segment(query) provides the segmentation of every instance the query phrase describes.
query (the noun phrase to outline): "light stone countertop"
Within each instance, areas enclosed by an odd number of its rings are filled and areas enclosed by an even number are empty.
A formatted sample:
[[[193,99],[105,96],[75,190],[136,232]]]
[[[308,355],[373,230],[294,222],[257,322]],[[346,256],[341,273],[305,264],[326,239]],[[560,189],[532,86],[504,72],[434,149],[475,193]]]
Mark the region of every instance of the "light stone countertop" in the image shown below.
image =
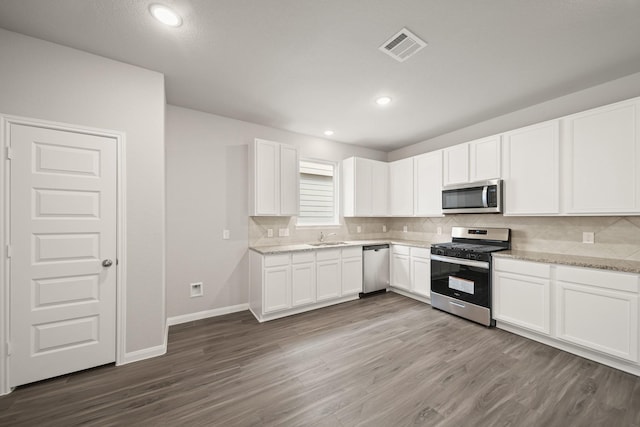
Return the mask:
[[[545,263],[608,270],[631,273],[640,274],[640,261],[617,259],[592,257],[551,253],[514,250],[509,250],[492,253],[493,258],[506,258]]]
[[[306,251],[359,246],[382,244],[395,244],[423,248],[430,248],[432,242],[395,239],[378,239],[376,240],[354,240],[346,241],[342,244],[335,245],[317,246],[305,243],[292,244],[288,245],[258,246],[252,246],[248,248],[263,255],[268,254],[274,254],[290,252]]]

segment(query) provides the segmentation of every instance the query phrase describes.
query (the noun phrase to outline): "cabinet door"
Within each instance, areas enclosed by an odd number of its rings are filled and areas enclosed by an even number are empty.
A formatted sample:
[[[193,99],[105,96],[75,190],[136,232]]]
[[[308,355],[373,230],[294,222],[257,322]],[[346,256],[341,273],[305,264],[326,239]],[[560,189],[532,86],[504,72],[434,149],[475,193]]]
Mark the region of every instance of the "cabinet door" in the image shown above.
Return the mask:
[[[410,256],[394,253],[393,252],[391,257],[392,263],[391,268],[392,282],[392,286],[397,288],[402,289],[409,291],[411,290],[410,260]]]
[[[442,216],[442,150],[436,151],[414,157],[414,207],[416,216]]]
[[[296,147],[282,144],[280,146],[280,176],[279,180],[280,186],[280,207],[279,215],[288,216],[298,215],[299,209],[299,162],[298,151]]]
[[[390,211],[392,216],[413,216],[413,201],[414,193],[413,186],[414,182],[413,173],[413,157],[401,160],[390,163],[389,167],[390,185],[389,191],[390,193]]]
[[[509,132],[504,135],[503,156],[505,215],[547,215],[559,213],[559,122],[555,120]]]
[[[635,362],[638,362],[638,295],[630,293],[559,281],[556,284],[556,330],[557,338],[611,355]]]
[[[563,119],[563,176],[565,185],[563,193],[563,198],[566,214],[595,214],[636,213],[640,212],[640,119],[640,102],[635,100],[630,102],[623,102],[577,114]]]
[[[372,168],[371,171],[371,186],[370,190],[371,198],[371,216],[387,216],[389,213],[389,164],[385,162],[373,161],[371,163]]]
[[[316,278],[315,265],[314,261],[309,263],[295,264],[292,265],[292,306],[298,306],[315,302],[316,294]]]
[[[495,272],[493,283],[493,314],[496,319],[547,335],[550,335],[550,279],[500,272]]]
[[[341,282],[342,288],[342,296],[353,294],[357,294],[362,292],[363,280],[363,269],[362,256],[358,257],[352,258],[342,258],[342,278]]]
[[[474,141],[470,143],[469,161],[470,171],[470,181],[479,181],[493,179],[497,179],[501,177],[501,152],[500,135]]]
[[[371,216],[372,212],[372,171],[373,166],[371,160],[366,159],[356,158],[355,165],[355,216],[360,217]]]
[[[328,299],[340,297],[341,293],[341,283],[342,279],[339,259],[332,260],[318,261],[316,264],[316,283],[317,289],[316,300],[320,301]]]
[[[267,313],[287,309],[291,307],[290,299],[291,277],[291,270],[289,265],[283,266],[265,268],[264,273],[264,297],[263,312]]]
[[[430,288],[431,278],[430,259],[411,257],[411,287],[413,292],[420,295],[430,297]]]
[[[254,149],[254,162],[253,167],[255,168],[254,183],[254,192],[255,208],[252,214],[257,215],[277,215],[279,210],[279,154],[279,144],[274,142],[256,139]]]
[[[444,161],[443,171],[444,173],[443,182],[444,186],[449,185],[469,182],[469,144],[465,143],[443,149]]]

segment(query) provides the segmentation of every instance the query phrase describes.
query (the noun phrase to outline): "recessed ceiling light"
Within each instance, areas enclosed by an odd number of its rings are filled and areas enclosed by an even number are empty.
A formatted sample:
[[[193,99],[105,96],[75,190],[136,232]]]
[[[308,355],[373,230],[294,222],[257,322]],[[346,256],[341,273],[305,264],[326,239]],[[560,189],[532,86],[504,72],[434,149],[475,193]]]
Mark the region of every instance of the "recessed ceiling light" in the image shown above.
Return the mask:
[[[379,105],[386,105],[390,103],[391,102],[391,98],[387,96],[383,96],[376,99],[376,103]]]
[[[325,132],[324,130],[324,135],[329,136],[330,136],[334,135],[334,131],[332,130],[326,130]]]
[[[176,27],[180,26],[182,23],[182,19],[179,15],[169,8],[163,5],[157,4],[152,4],[149,9],[153,17],[164,24],[169,26]]]

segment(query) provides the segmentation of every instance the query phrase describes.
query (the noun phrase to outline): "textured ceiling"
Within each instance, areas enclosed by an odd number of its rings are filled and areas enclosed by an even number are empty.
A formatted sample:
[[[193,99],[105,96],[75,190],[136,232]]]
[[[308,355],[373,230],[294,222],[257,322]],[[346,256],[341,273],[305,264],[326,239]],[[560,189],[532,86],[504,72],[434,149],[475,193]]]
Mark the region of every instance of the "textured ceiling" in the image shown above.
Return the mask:
[[[331,139],[388,151],[582,89],[640,71],[640,0],[178,0],[157,0],[178,10],[185,22],[178,28],[163,27],[147,13],[152,0],[0,0],[0,27],[164,73],[168,103],[300,133],[322,137],[324,129],[336,130]],[[377,50],[378,46],[405,26],[430,44],[403,64]],[[381,94],[392,96],[393,102],[384,109],[374,104],[374,99]]]

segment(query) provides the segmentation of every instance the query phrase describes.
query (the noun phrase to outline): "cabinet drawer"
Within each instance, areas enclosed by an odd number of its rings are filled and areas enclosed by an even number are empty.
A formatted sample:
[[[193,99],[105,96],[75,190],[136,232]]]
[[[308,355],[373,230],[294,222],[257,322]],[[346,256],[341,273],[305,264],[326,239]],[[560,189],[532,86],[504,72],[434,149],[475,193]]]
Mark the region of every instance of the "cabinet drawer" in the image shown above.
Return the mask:
[[[412,257],[417,257],[430,259],[430,249],[428,248],[423,248],[411,247],[410,249],[410,253]]]
[[[287,254],[267,255],[264,258],[264,267],[280,266],[289,264],[290,260],[290,253],[285,253]]]
[[[550,278],[550,274],[551,266],[548,264],[534,262],[500,258],[496,258],[493,263],[494,270],[524,275],[541,277],[546,278]]]
[[[326,260],[339,259],[341,254],[341,249],[321,249],[317,251],[316,255],[316,259],[319,261]]]
[[[396,254],[409,255],[410,255],[410,247],[401,245],[392,245],[392,252]]]
[[[607,271],[587,268],[558,266],[556,274],[557,281],[571,282],[599,287],[602,288],[637,293],[639,289],[638,276],[633,274]]]
[[[351,247],[343,248],[342,251],[342,258],[348,258],[361,257],[362,255],[362,248],[361,246],[357,246],[355,247]]]
[[[295,264],[311,262],[315,261],[315,251],[304,251],[300,252],[296,252],[292,253],[292,263]]]

